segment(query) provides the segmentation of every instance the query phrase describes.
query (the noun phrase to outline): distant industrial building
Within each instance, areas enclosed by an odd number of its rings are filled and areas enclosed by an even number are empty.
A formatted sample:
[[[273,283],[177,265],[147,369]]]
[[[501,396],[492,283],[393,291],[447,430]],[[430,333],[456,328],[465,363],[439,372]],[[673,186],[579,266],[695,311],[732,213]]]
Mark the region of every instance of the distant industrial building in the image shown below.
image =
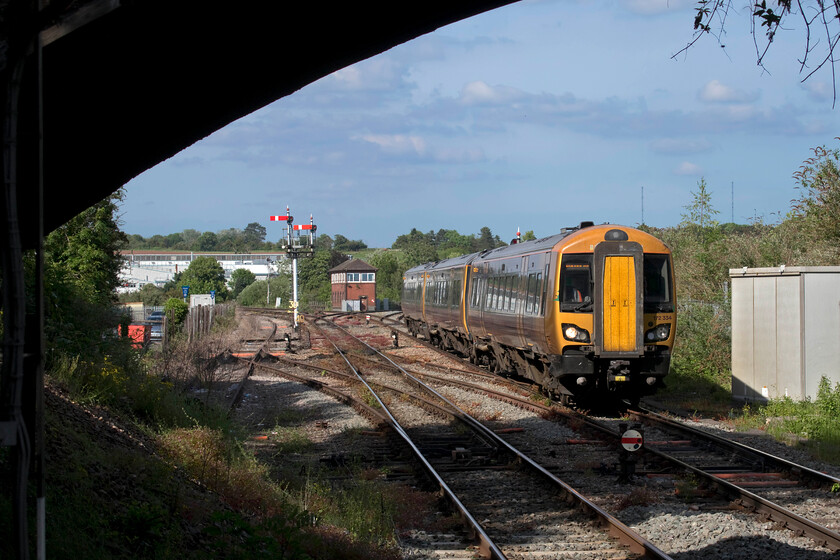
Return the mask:
[[[329,270],[331,281],[332,308],[335,310],[364,312],[376,310],[376,273],[378,269],[363,261],[352,258]]]
[[[269,274],[276,275],[280,272],[288,272],[290,268],[284,251],[270,252],[259,252],[239,254],[229,253],[208,253],[146,250],[122,251],[123,265],[120,273],[121,285],[117,291],[121,293],[136,291],[150,283],[160,287],[174,278],[175,274],[186,270],[196,257],[211,257],[217,260],[225,271],[225,276],[229,279],[232,272],[237,269],[246,269],[254,273],[258,280],[265,280]]]
[[[833,386],[840,381],[837,365],[840,361],[840,267],[781,267],[729,269],[732,282],[732,393],[734,398],[744,400],[763,400],[786,397],[798,400],[816,398],[820,380],[825,375]]]

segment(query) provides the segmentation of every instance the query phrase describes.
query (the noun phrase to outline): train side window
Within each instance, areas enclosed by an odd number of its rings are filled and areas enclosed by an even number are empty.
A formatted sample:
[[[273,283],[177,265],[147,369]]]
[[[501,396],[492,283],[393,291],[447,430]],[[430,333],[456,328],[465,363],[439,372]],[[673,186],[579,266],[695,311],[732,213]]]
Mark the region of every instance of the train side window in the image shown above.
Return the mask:
[[[480,283],[480,278],[473,278],[472,283],[471,306],[473,309],[478,307],[480,293],[479,289]]]
[[[518,278],[517,276],[510,276],[508,283],[508,311],[513,311],[515,308],[515,296],[516,282]]]
[[[530,314],[534,312],[534,302],[533,293],[534,295],[535,273],[528,274],[528,281],[526,295],[526,312]]]
[[[453,281],[453,296],[451,304],[454,307],[459,307],[461,300],[461,281],[462,280],[458,279]]]
[[[537,315],[541,306],[542,294],[542,273],[537,273],[535,280],[535,291],[533,311]]]

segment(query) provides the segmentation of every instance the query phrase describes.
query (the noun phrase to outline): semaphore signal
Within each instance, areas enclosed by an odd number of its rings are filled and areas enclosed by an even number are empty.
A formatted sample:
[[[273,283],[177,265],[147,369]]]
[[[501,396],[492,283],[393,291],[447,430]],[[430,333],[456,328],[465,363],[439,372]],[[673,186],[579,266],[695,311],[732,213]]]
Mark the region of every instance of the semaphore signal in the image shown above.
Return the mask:
[[[270,221],[285,221],[287,224],[287,229],[284,250],[288,258],[292,259],[293,279],[293,306],[294,328],[298,329],[298,293],[297,270],[297,258],[314,256],[314,248],[315,234],[317,227],[313,221],[313,216],[310,214],[310,223],[294,225],[294,220],[287,205],[287,215],[270,216]],[[302,235],[301,232],[309,232]]]

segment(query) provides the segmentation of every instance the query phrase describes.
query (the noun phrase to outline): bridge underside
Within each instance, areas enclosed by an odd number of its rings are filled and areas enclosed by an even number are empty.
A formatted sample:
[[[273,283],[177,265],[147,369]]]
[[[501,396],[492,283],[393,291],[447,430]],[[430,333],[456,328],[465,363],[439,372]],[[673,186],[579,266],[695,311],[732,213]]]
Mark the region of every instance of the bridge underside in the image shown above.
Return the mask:
[[[0,381],[0,447],[10,447],[11,471],[1,486],[12,489],[12,535],[17,558],[28,559],[31,541],[27,519],[37,517],[37,558],[44,557],[44,437],[43,392],[44,334],[43,236],[153,166],[227,124],[330,73],[444,25],[505,4],[513,0],[429,0],[413,3],[375,1],[323,4],[272,0],[0,0],[0,114],[3,155],[0,165],[4,196],[0,198],[0,259],[4,337]],[[28,513],[29,466],[35,472],[37,516]],[[27,285],[25,249],[34,249],[34,285]]]
[[[376,1],[319,4],[314,2],[158,0],[129,1],[101,0],[82,4],[80,8],[62,13],[42,25],[43,52],[44,226],[48,232],[146,170],[229,123],[332,72],[455,21],[506,4],[511,0],[432,0],[410,3]],[[37,204],[26,195],[19,202],[23,225]],[[35,64],[28,64],[24,76],[33,84]],[[34,246],[32,232],[24,231],[25,246]]]

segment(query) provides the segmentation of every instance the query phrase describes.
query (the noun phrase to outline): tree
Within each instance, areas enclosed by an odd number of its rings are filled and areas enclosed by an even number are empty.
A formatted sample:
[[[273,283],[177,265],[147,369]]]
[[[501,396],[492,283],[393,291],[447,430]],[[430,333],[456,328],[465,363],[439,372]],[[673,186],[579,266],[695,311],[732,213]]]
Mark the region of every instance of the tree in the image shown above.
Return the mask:
[[[240,268],[233,271],[230,278],[231,288],[231,298],[236,299],[244,289],[256,281],[256,275],[249,270]]]
[[[790,0],[752,0],[752,33],[757,55],[757,64],[763,68],[763,62],[778,32],[783,29],[783,23],[789,16],[800,16],[796,19],[805,25],[798,27],[804,35],[804,44],[799,62],[800,66],[800,73],[806,73],[802,81],[807,80],[828,63],[834,77],[834,66],[836,62],[834,51],[840,40],[840,3],[821,0],[802,1],[795,4]],[[716,37],[721,47],[726,47],[722,40],[725,35],[727,22],[730,12],[734,12],[732,0],[698,0],[695,10],[694,27],[694,36],[684,48],[674,55],[674,58],[687,50],[705,35],[712,35]],[[836,78],[833,82],[836,102]],[[812,65],[811,57],[818,57]]]
[[[321,234],[315,239],[315,244],[318,249],[332,250],[333,246],[333,239],[329,235],[325,234]]]
[[[46,264],[53,272],[52,281],[70,282],[86,300],[95,304],[108,305],[114,301],[115,290],[119,283],[119,275],[122,264],[121,250],[127,243],[126,235],[120,230],[116,215],[118,203],[122,201],[124,194],[120,189],[109,197],[85,210],[48,235],[45,241]]]
[[[427,235],[420,232],[415,228],[412,228],[411,233],[399,236],[392,245],[392,249],[401,249],[407,256],[411,266],[438,260],[437,250],[432,240]]]
[[[261,245],[265,242],[266,233],[266,228],[258,223],[254,222],[248,224],[243,231],[245,241],[249,249],[253,250]]]
[[[180,277],[180,284],[190,286],[190,293],[195,294],[208,294],[214,289],[216,293],[216,301],[224,301],[227,296],[227,289],[225,279],[224,269],[214,258],[206,256],[201,256],[194,259]]]
[[[793,204],[793,216],[804,221],[807,229],[811,232],[811,237],[835,242],[840,240],[840,150],[836,149],[830,150],[824,147],[814,148],[814,156],[806,160],[794,176],[798,183],[799,197]]]
[[[710,227],[715,227],[719,224],[713,217],[720,212],[711,205],[711,192],[708,191],[704,178],[700,178],[697,191],[691,191],[692,198],[692,202],[685,207],[687,213],[681,215],[683,225],[687,225],[692,224],[698,226],[703,230]]]
[[[123,198],[124,191],[120,190],[82,212],[49,234],[45,239],[44,271],[46,314],[45,333],[49,347],[77,354],[84,353],[91,358],[106,340],[105,334],[117,326],[117,318],[112,312],[116,287],[120,284],[119,275],[122,263],[121,251],[128,239],[120,229],[117,217],[118,204]]]
[[[535,235],[533,230],[527,230],[520,240],[525,241],[536,240],[537,238]]]
[[[193,250],[202,251],[212,251],[216,250],[218,239],[215,233],[211,232],[203,232],[198,238],[193,245]]]
[[[362,240],[350,240],[340,234],[336,234],[333,240],[332,250],[348,252],[363,250],[367,248],[367,246]]]
[[[141,301],[148,306],[159,306],[164,304],[168,298],[163,289],[156,286],[152,283],[146,283],[140,290],[121,294],[118,299],[121,303],[125,303]]]
[[[267,284],[265,280],[261,280],[253,283],[243,289],[237,298],[237,303],[244,306],[259,307],[265,306],[269,295]],[[273,307],[277,297],[281,298],[283,302],[287,302],[291,301],[292,291],[292,283],[290,275],[286,272],[277,276],[272,276],[270,282],[270,306]]]
[[[401,300],[401,293],[404,273],[409,268],[407,255],[398,251],[387,250],[377,253],[372,256],[370,260],[370,264],[378,269],[376,273],[376,290],[378,299],[382,299],[387,298],[392,301],[399,303]]]
[[[313,257],[300,260],[298,266],[299,298],[303,304],[309,301],[315,301],[329,306],[331,302],[331,284],[328,270],[346,261],[347,257],[340,252],[321,250],[316,249]]]

